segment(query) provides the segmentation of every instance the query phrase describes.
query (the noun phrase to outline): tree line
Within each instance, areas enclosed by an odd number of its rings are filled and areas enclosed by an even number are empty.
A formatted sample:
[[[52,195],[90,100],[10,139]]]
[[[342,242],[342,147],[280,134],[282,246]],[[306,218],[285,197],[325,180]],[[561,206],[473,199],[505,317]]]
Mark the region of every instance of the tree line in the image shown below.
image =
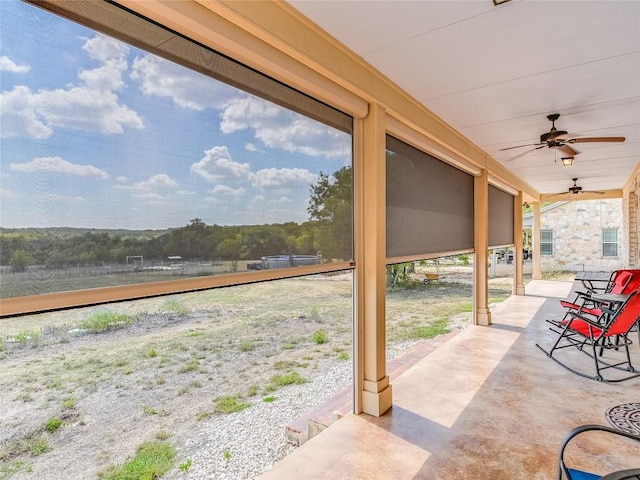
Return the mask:
[[[310,220],[300,224],[293,222],[277,224],[231,226],[208,225],[199,218],[191,219],[186,226],[153,233],[145,232],[94,230],[75,232],[62,228],[36,229],[1,229],[0,234],[0,265],[11,267],[12,271],[24,271],[28,266],[56,267],[73,264],[88,265],[99,263],[124,263],[127,256],[143,256],[146,261],[159,261],[170,256],[179,256],[185,259],[208,261],[216,259],[233,260],[246,260],[259,259],[263,256],[299,254],[314,255],[320,252],[325,258],[350,259],[352,255],[352,204],[351,167],[345,167],[331,175],[321,173],[316,184],[312,185],[308,210]]]

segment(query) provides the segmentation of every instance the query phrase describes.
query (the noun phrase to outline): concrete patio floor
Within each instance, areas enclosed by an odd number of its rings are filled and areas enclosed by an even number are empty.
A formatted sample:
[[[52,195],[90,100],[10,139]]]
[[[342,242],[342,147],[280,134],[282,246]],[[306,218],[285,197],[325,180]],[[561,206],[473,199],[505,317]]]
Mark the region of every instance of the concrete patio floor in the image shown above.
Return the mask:
[[[533,281],[526,285],[526,296],[513,296],[495,307],[492,313],[493,325],[489,327],[473,326],[466,328],[393,380],[393,408],[381,417],[349,414],[306,443],[259,478],[263,480],[308,479],[426,479],[430,480],[471,479],[511,480],[556,478],[557,452],[562,439],[571,428],[584,424],[608,424],[604,413],[611,407],[623,403],[640,402],[640,378],[613,384],[601,383],[572,374],[548,358],[534,344],[550,347],[555,337],[544,318],[556,318],[563,313],[557,299],[568,297],[573,282]],[[586,470],[602,474],[622,468],[640,467],[640,451],[636,446],[594,433],[577,442],[568,453],[572,462]],[[640,367],[640,349],[633,334],[632,356],[636,368]],[[565,351],[575,361],[588,367],[589,359],[581,353]]]

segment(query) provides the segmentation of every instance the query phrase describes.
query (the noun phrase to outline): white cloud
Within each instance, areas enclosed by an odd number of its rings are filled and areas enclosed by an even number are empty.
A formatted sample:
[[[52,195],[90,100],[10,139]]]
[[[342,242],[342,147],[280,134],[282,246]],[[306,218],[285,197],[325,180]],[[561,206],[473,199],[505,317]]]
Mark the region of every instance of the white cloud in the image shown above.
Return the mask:
[[[247,189],[241,187],[236,189],[234,189],[225,185],[216,185],[211,191],[211,193],[216,194],[221,194],[227,196],[236,197],[240,197],[244,195]]]
[[[123,176],[119,176],[114,180],[118,183],[122,184],[126,184],[128,180],[127,177]]]
[[[162,201],[166,200],[166,197],[156,193],[146,192],[148,193],[140,193],[134,194],[134,197],[140,199],[156,201]]]
[[[71,163],[57,156],[55,157],[40,157],[25,163],[11,163],[9,166],[10,170],[30,173],[43,172],[53,172],[66,174],[85,177],[95,177],[105,179],[109,177],[108,173],[96,167],[89,165],[81,165]]]
[[[166,174],[157,174],[150,177],[148,180],[137,182],[130,186],[124,185],[115,185],[114,188],[132,190],[140,192],[146,192],[152,190],[167,188],[173,189],[179,186],[178,183]]]
[[[272,200],[271,203],[278,204],[283,204],[290,203],[293,201],[289,198],[284,196],[280,197],[280,198]]]
[[[71,203],[71,202],[75,203],[79,203],[86,202],[85,198],[81,196],[76,196],[57,194],[50,193],[48,194],[44,194],[39,196],[40,199],[44,201],[55,202],[61,202],[65,204]]]
[[[15,199],[20,198],[23,196],[20,194],[5,188],[0,188],[0,198],[7,200],[10,199]]]
[[[228,180],[247,180],[253,177],[249,163],[239,163],[232,160],[229,152],[226,146],[215,146],[205,152],[205,156],[199,161],[191,165],[191,171],[199,175],[209,182],[218,182]]]
[[[245,145],[245,149],[249,151],[255,152],[259,152],[259,150],[257,146],[255,144],[251,143],[246,143]]]
[[[87,40],[83,48],[93,60],[99,61],[101,65],[94,69],[81,70],[78,74],[80,84],[57,89],[34,92],[26,86],[16,86],[13,90],[0,94],[0,107],[2,111],[1,126],[2,136],[26,136],[43,139],[52,135],[54,128],[67,128],[100,132],[109,134],[123,133],[125,128],[142,129],[144,124],[136,112],[121,104],[116,92],[124,87],[122,75],[127,68],[126,54],[129,48],[120,42],[98,34],[97,36]]]
[[[18,136],[23,135],[39,139],[43,139],[49,137],[53,133],[53,129],[47,124],[45,120],[41,119],[32,104],[35,96],[27,86],[17,86],[12,91],[0,93],[0,110],[2,114],[0,117],[0,128],[2,137]]]
[[[0,71],[14,73],[26,73],[30,70],[30,66],[26,65],[18,65],[12,61],[9,57],[5,56],[0,56]]]
[[[254,129],[256,138],[269,148],[277,148],[313,156],[323,156],[329,158],[350,156],[351,151],[350,137],[342,132],[262,99],[251,96],[232,99],[226,106],[222,114],[221,131],[226,134],[246,129]]]
[[[238,91],[234,88],[156,56],[149,54],[135,58],[132,67],[131,78],[140,82],[141,89],[144,94],[170,98],[179,106],[200,111],[206,108],[221,108],[232,98],[238,95]]]
[[[259,170],[255,175],[255,185],[265,189],[286,188],[298,184],[306,184],[311,185],[317,181],[318,176],[308,170],[299,168],[270,168]]]
[[[98,34],[94,37],[86,41],[82,48],[87,52],[92,59],[102,62],[107,62],[113,59],[124,59],[130,50],[127,45],[110,37]]]

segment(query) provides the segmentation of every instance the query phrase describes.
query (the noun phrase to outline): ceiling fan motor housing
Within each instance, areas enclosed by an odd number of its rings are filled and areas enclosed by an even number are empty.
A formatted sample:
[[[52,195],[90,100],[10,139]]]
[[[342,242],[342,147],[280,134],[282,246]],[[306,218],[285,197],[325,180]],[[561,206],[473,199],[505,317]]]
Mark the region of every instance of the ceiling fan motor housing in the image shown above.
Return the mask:
[[[555,126],[555,122],[560,116],[560,114],[551,114],[547,116],[547,119],[552,122],[552,127],[550,131],[546,133],[543,133],[540,137],[540,143],[551,142],[557,138],[558,136],[565,135],[569,132],[565,131],[561,131],[557,130]],[[549,147],[552,148],[561,144],[555,145],[550,143]]]
[[[572,178],[573,182],[573,186],[569,187],[569,192],[573,193],[571,194],[575,194],[579,193],[582,189],[582,187],[577,185],[577,182],[578,178]]]

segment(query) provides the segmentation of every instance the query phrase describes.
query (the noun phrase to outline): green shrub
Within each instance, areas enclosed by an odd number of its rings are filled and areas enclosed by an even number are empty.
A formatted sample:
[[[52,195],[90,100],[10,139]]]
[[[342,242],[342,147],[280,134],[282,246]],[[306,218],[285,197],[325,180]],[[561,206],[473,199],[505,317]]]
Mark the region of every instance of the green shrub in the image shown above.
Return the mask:
[[[161,441],[142,443],[136,451],[135,456],[120,466],[111,467],[105,472],[99,475],[101,479],[108,480],[155,480],[165,474],[173,465],[176,454],[175,448],[167,442]]]
[[[179,301],[174,299],[168,299],[162,304],[161,311],[165,312],[169,312],[184,316],[189,312],[188,307],[183,304]]]
[[[42,337],[42,332],[38,330],[21,330],[14,338],[13,340],[23,345],[25,345],[30,342],[36,345],[40,344]]]
[[[47,432],[52,433],[59,429],[63,424],[63,420],[58,417],[53,417],[47,421],[45,425],[45,429]]]
[[[29,453],[33,456],[38,456],[43,453],[45,453],[52,450],[45,438],[38,438],[33,441],[29,446]]]
[[[230,413],[238,412],[250,407],[250,403],[246,402],[239,401],[238,396],[224,396],[218,397],[215,401],[215,405],[214,409],[216,412],[229,414]]]
[[[251,341],[243,341],[239,346],[238,348],[240,352],[248,352],[254,350],[256,347],[256,343]]]
[[[100,333],[109,330],[113,330],[123,328],[129,325],[133,322],[134,318],[127,314],[109,311],[95,311],[88,317],[80,322],[78,326],[83,329],[85,329],[92,333]]]
[[[312,338],[313,342],[317,344],[323,344],[328,342],[329,340],[328,333],[324,330],[318,330],[314,332],[313,331]]]
[[[273,376],[269,385],[264,389],[265,393],[274,392],[277,388],[281,387],[294,384],[303,384],[308,382],[308,380],[300,375],[297,371],[287,373]]]

